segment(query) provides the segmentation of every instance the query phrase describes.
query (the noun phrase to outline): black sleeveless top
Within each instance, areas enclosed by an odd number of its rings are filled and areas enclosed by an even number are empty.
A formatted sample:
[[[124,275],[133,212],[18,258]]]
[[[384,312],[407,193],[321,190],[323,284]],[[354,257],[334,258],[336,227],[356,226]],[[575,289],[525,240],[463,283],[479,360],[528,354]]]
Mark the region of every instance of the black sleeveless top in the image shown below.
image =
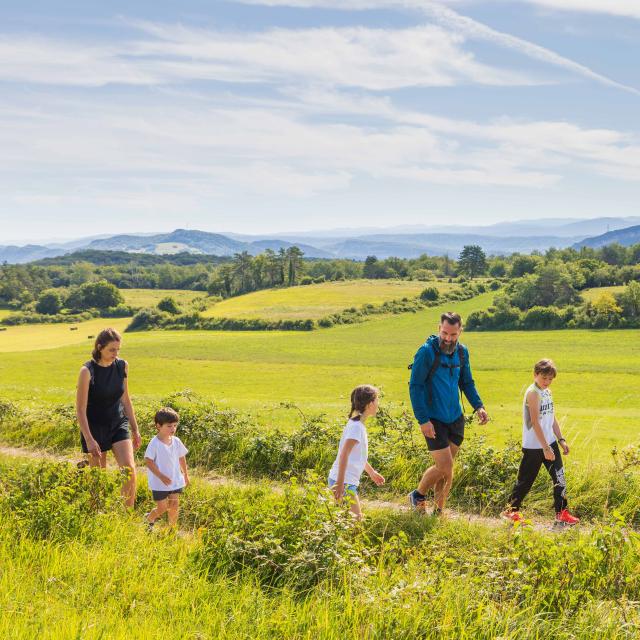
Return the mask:
[[[121,398],[124,393],[124,381],[126,377],[125,367],[127,363],[123,360],[117,359],[110,366],[104,367],[92,362],[85,364],[92,375],[89,387],[86,415],[90,427],[108,427],[112,428],[128,424]]]

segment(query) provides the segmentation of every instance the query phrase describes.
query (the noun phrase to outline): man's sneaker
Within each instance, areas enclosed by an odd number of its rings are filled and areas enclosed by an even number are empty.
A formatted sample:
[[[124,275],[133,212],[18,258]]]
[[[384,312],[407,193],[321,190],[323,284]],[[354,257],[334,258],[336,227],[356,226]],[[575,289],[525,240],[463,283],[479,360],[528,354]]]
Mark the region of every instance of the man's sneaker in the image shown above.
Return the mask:
[[[524,524],[525,520],[521,512],[512,510],[508,510],[501,513],[502,518],[510,521],[514,524]]]
[[[408,500],[411,508],[419,512],[424,514],[426,510],[426,500],[423,496],[423,498],[418,497],[416,489],[408,494]]]
[[[572,526],[578,524],[580,520],[569,512],[568,509],[564,509],[556,514],[555,522],[560,525],[567,526]]]

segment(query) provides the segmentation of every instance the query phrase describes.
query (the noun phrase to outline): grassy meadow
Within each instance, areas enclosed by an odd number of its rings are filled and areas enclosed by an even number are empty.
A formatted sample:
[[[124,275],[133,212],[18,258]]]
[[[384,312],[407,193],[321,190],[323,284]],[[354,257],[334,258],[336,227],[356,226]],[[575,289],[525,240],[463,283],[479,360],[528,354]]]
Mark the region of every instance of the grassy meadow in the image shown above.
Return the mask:
[[[415,313],[370,318],[367,322],[308,332],[212,332],[190,331],[143,332],[125,335],[121,355],[131,363],[130,388],[135,400],[153,403],[175,391],[190,389],[201,396],[250,413],[258,429],[277,427],[288,431],[299,425],[297,411],[280,407],[281,403],[295,403],[306,412],[323,412],[328,421],[342,421],[348,408],[349,390],[366,381],[383,387],[385,402],[397,408],[408,406],[408,367],[418,346],[435,330],[442,308],[436,307]],[[572,460],[608,460],[612,447],[637,441],[637,416],[640,411],[640,397],[637,392],[640,369],[640,343],[634,330],[604,331],[571,331],[467,333],[462,339],[470,348],[474,377],[493,421],[486,427],[475,427],[485,431],[490,442],[498,444],[520,436],[522,393],[531,380],[531,367],[538,358],[549,356],[556,360],[560,373],[553,386],[558,416],[573,446]],[[81,323],[77,332],[60,325],[16,327],[0,334],[0,386],[3,397],[34,405],[45,403],[73,403],[78,368],[90,355],[91,341],[86,338],[108,323],[123,329],[127,319]],[[464,316],[489,305],[493,294],[484,295],[455,305]]]
[[[365,304],[380,304],[386,301],[416,296],[427,286],[435,286],[442,292],[449,291],[458,285],[442,282],[403,281],[398,280],[358,280],[354,281],[333,282],[272,290],[263,290],[224,300],[210,307],[201,315],[209,317],[252,318],[264,318],[272,320],[287,319],[319,319],[327,315],[352,307],[359,307]]]
[[[581,292],[582,298],[588,301],[593,302],[601,296],[602,294],[607,293],[613,295],[621,293],[625,290],[626,286],[624,285],[618,285],[620,286],[597,287],[586,289]]]
[[[120,289],[125,300],[125,304],[135,307],[153,307],[157,305],[159,301],[166,297],[172,297],[180,307],[184,306],[187,307],[197,298],[206,298],[208,293],[201,291],[182,290],[170,289]]]

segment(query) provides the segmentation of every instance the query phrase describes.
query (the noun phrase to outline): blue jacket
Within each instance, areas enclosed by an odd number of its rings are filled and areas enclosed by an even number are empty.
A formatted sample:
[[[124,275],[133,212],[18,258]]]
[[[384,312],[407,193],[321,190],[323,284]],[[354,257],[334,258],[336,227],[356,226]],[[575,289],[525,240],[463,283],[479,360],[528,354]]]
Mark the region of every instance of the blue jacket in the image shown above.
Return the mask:
[[[432,400],[430,404],[426,380],[434,362],[436,350],[439,351],[439,337],[432,334],[416,353],[411,371],[410,386],[410,397],[414,414],[419,424],[424,424],[433,418],[446,423],[451,423],[457,420],[463,413],[459,397],[459,387],[463,391],[469,402],[475,410],[483,406],[473,380],[470,366],[468,349],[462,344],[465,355],[465,363],[463,369],[449,366],[460,364],[457,346],[453,355],[441,353],[440,360],[440,365],[431,378]],[[458,383],[462,375],[460,387]]]

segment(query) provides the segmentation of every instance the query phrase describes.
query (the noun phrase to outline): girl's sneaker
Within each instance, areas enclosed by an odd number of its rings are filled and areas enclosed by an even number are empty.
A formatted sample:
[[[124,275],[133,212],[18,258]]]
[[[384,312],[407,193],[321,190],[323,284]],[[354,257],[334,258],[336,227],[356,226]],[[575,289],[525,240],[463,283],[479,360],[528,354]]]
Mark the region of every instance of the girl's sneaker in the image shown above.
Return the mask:
[[[148,519],[150,512],[148,512],[144,514],[144,521],[148,532],[152,532],[154,527],[155,522],[150,522]]]
[[[579,518],[572,515],[567,509],[563,509],[563,510],[556,514],[555,523],[564,526],[574,526],[580,522]]]
[[[514,524],[525,524],[525,519],[521,512],[517,511],[507,510],[501,514],[502,518],[510,521]]]

